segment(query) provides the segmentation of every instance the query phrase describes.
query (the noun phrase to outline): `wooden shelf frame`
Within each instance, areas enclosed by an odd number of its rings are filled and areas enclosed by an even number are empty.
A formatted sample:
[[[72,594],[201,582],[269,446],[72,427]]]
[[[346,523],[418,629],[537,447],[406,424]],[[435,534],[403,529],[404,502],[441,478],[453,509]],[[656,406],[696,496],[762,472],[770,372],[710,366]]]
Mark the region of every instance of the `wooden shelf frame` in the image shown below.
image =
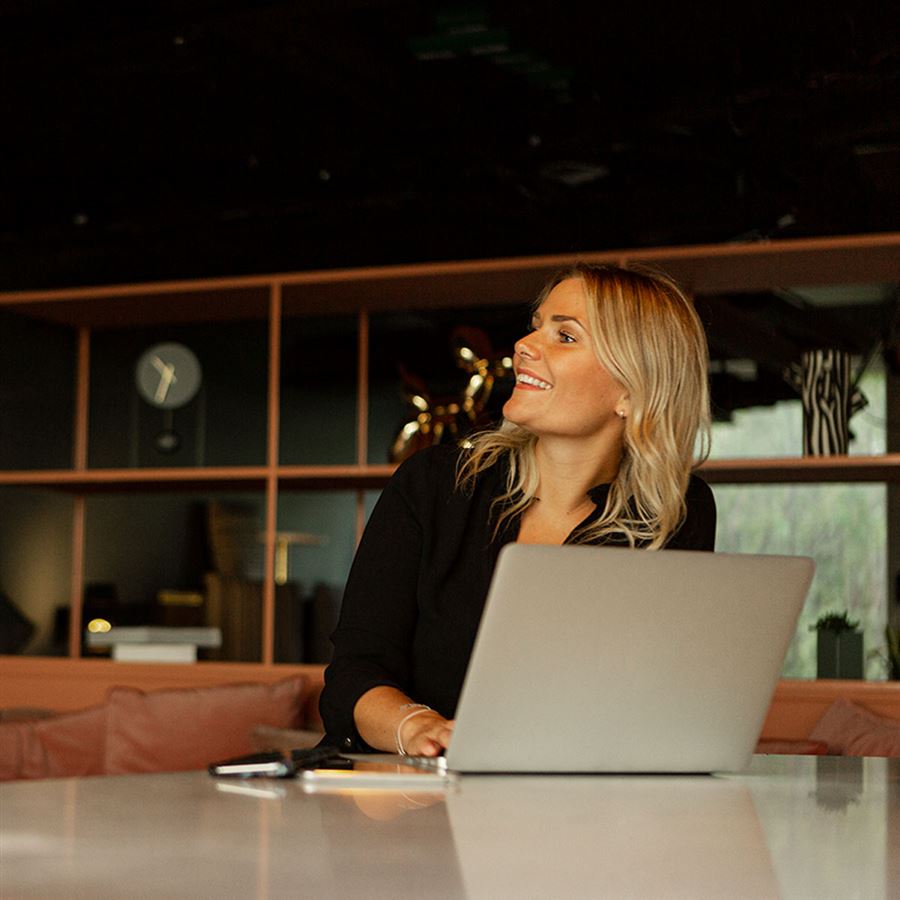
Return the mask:
[[[47,470],[0,472],[0,486],[51,488],[78,494],[155,491],[264,491],[271,477],[275,480],[279,491],[351,489],[363,491],[382,489],[397,467],[392,464],[357,464],[353,465],[297,465],[196,468],[100,469],[83,471]],[[698,471],[708,482],[713,484],[782,483],[900,482],[900,452],[876,456],[805,457],[721,459],[707,461]]]
[[[900,281],[900,232],[762,242],[612,250],[598,252],[326,270],[248,276],[0,293],[0,306],[30,306],[32,314],[63,323],[89,326],[121,324],[125,314],[141,313],[140,322],[146,322],[147,304],[160,310],[161,321],[185,321],[187,299],[208,300],[213,293],[232,298],[228,303],[197,302],[196,318],[209,320],[267,314],[261,298],[277,284],[282,292],[284,315],[313,314],[479,305],[522,302],[532,298],[548,276],[576,259],[593,263],[639,263],[663,269],[694,293],[749,292],[768,288]]]
[[[723,459],[709,460],[698,471],[710,483],[726,484],[769,483],[795,483],[900,482],[900,452],[875,456],[786,457],[782,458]]]
[[[79,658],[81,639],[81,606],[87,495],[100,493],[154,491],[258,491],[265,494],[265,575],[263,596],[262,665],[272,665],[274,642],[274,560],[279,494],[289,491],[335,489],[356,491],[356,538],[365,522],[365,492],[382,488],[396,467],[368,464],[369,314],[389,310],[523,304],[532,298],[549,275],[574,261],[571,255],[540,256],[260,275],[254,276],[0,293],[0,307],[74,328],[77,334],[75,402],[73,413],[73,454],[71,470],[0,471],[0,485],[62,490],[73,494],[69,656]],[[268,324],[268,362],[266,462],[259,466],[123,469],[89,469],[88,464],[89,373],[92,330],[112,326],[235,320],[245,318],[266,319]],[[581,261],[599,263],[640,263],[665,270],[696,294],[753,291],[767,288],[900,281],[900,233],[890,233],[741,244],[617,250],[576,254]],[[284,320],[313,315],[354,315],[357,321],[356,465],[283,465],[279,463],[281,333]],[[900,453],[875,457],[850,457],[711,460],[699,470],[711,483],[866,482],[900,483]]]

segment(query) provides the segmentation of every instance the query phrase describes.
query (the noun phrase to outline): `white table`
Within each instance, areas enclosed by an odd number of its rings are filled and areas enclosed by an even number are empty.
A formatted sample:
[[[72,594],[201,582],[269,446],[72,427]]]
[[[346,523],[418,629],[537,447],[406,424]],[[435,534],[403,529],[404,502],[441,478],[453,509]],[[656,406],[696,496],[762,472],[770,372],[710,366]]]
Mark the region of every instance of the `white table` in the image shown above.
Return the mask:
[[[895,898],[900,896],[900,760],[798,757],[756,757],[749,772],[738,776],[650,777],[463,777],[456,787],[436,794],[370,793],[308,793],[295,781],[257,781],[241,786],[198,773],[88,778],[0,785],[0,892],[3,898],[305,898],[629,898]]]

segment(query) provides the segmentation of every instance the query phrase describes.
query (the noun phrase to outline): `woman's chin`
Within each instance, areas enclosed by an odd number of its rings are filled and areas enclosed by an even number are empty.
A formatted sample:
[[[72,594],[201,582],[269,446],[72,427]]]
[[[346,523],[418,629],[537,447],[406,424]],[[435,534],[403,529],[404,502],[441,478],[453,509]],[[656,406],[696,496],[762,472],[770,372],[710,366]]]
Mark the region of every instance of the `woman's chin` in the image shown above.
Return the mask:
[[[525,427],[523,419],[527,418],[522,412],[514,397],[506,401],[502,409],[502,414],[504,421],[521,427]]]

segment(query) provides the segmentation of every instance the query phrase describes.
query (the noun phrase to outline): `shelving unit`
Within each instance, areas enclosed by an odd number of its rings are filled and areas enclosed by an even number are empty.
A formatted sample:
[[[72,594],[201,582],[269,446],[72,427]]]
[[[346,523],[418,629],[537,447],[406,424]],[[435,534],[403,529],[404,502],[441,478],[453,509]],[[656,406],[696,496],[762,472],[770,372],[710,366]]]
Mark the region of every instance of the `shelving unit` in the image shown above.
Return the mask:
[[[283,492],[334,489],[356,493],[356,535],[365,523],[366,492],[383,487],[395,467],[368,462],[370,317],[373,313],[525,304],[551,273],[573,261],[569,256],[536,257],[277,274],[238,278],[0,293],[0,309],[73,330],[76,350],[71,464],[68,468],[0,471],[0,486],[55,490],[72,496],[69,656],[77,659],[81,646],[85,504],[88,496],[113,493],[207,491],[256,492],[264,496],[265,576],[263,591],[262,666],[273,665],[275,590],[273,574],[279,497]],[[89,467],[89,427],[92,334],[98,329],[247,321],[263,323],[267,336],[265,461],[258,465],[163,468]],[[780,286],[900,281],[900,233],[739,245],[717,245],[579,254],[586,262],[641,263],[664,269],[697,294],[750,291]],[[311,316],[351,316],[355,318],[356,364],[355,462],[337,465],[291,465],[280,460],[282,338],[284,321]],[[834,482],[848,481],[900,483],[900,452],[873,457],[712,460],[702,467],[703,476],[715,483]]]

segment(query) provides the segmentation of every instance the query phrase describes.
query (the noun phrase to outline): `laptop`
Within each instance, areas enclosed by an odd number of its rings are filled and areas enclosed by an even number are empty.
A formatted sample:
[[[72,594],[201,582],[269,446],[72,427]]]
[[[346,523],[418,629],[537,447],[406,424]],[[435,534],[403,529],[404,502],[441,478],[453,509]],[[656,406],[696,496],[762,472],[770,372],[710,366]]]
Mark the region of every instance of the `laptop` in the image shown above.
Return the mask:
[[[509,544],[500,553],[458,705],[454,734],[444,762],[448,770],[462,772],[606,773],[698,773],[741,771],[748,766],[815,570],[813,559],[800,557],[594,547]]]

